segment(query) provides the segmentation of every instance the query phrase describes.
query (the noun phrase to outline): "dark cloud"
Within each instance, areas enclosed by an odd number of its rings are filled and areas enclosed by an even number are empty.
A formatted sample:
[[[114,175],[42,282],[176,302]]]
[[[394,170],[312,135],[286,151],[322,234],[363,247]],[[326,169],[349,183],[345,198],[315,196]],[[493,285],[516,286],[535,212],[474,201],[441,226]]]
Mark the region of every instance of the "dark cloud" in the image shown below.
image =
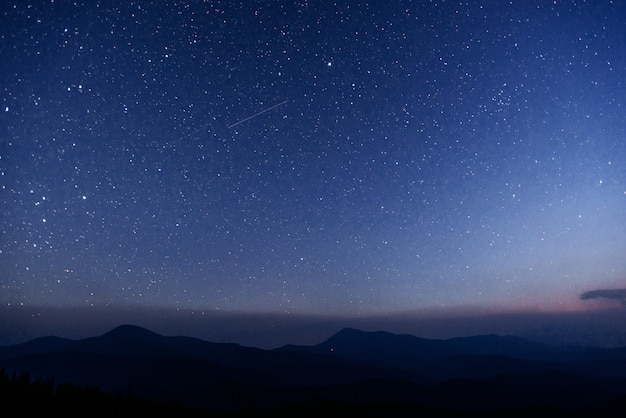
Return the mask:
[[[580,299],[584,300],[589,299],[603,298],[608,299],[619,300],[622,304],[626,305],[626,289],[598,289],[594,290],[585,292],[580,295]]]

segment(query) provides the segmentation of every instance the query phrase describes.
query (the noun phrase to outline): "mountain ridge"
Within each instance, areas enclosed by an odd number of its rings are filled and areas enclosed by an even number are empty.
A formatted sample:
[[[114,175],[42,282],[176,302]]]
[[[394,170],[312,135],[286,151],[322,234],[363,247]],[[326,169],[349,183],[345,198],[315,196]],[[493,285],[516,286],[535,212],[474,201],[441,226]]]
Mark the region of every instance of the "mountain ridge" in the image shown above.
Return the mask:
[[[461,408],[485,408],[490,398],[497,407],[511,407],[518,404],[567,406],[606,402],[626,395],[626,349],[566,351],[513,336],[486,335],[445,340],[430,340],[406,334],[394,334],[384,331],[368,332],[346,327],[318,344],[310,346],[284,346],[270,351],[228,343],[215,343],[185,336],[164,336],[134,325],[121,325],[99,336],[76,340],[46,337],[18,345],[0,347],[0,367],[12,373],[29,372],[34,378],[53,378],[60,383],[98,386],[110,391],[130,391],[139,395],[158,399],[171,398],[192,406],[226,408],[285,407],[294,403],[323,398],[345,401],[407,402],[437,408],[457,405]],[[591,389],[587,399],[567,399],[564,382],[570,384],[572,393]],[[527,390],[532,396],[519,400],[519,389],[534,386],[543,390]],[[466,393],[476,393],[481,400],[474,399]]]

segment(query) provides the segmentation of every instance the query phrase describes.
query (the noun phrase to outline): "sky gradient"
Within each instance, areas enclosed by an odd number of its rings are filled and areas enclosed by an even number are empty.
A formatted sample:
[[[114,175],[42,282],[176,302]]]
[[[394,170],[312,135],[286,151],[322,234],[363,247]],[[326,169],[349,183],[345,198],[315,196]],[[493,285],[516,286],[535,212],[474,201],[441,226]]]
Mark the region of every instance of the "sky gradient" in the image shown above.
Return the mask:
[[[584,292],[626,288],[626,3],[606,1],[500,1],[298,2],[108,1],[102,2],[18,1],[0,5],[0,303],[5,307],[27,306],[67,308],[112,307],[312,315],[367,316],[413,311],[565,312],[623,305],[623,301],[604,297],[580,298]]]

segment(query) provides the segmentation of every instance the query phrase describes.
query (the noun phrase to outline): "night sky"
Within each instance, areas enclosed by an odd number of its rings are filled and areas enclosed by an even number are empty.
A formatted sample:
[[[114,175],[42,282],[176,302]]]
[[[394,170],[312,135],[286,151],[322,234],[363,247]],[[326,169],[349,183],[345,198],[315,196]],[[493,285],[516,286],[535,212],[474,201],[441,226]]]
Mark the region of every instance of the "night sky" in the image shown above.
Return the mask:
[[[585,291],[626,288],[626,3],[618,1],[243,1],[36,1],[2,1],[0,22],[0,303],[5,307],[76,307],[173,308],[202,311],[358,316],[417,311],[559,312],[621,305],[611,298],[580,298]]]

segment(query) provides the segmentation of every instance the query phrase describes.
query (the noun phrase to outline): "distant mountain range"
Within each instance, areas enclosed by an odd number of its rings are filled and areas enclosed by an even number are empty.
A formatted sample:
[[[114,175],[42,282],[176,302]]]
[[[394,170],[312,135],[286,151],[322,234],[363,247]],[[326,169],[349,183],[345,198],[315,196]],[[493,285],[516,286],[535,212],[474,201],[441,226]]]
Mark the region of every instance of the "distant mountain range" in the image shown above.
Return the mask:
[[[320,344],[309,346],[288,345],[274,350],[265,350],[232,344],[212,343],[189,337],[166,337],[136,326],[123,325],[99,337],[75,340],[52,337],[39,338],[19,345],[0,347],[0,367],[8,373],[29,373],[32,378],[54,378],[54,382],[94,386],[106,391],[132,393],[137,396],[163,400],[174,400],[188,405],[215,410],[251,410],[288,408],[312,402],[346,402],[357,405],[397,405],[432,408],[436,411],[480,411],[525,410],[532,408],[555,408],[574,413],[605,411],[626,407],[626,348],[603,349],[557,348],[515,337],[490,335],[442,340],[431,340],[405,335],[344,329]]]

